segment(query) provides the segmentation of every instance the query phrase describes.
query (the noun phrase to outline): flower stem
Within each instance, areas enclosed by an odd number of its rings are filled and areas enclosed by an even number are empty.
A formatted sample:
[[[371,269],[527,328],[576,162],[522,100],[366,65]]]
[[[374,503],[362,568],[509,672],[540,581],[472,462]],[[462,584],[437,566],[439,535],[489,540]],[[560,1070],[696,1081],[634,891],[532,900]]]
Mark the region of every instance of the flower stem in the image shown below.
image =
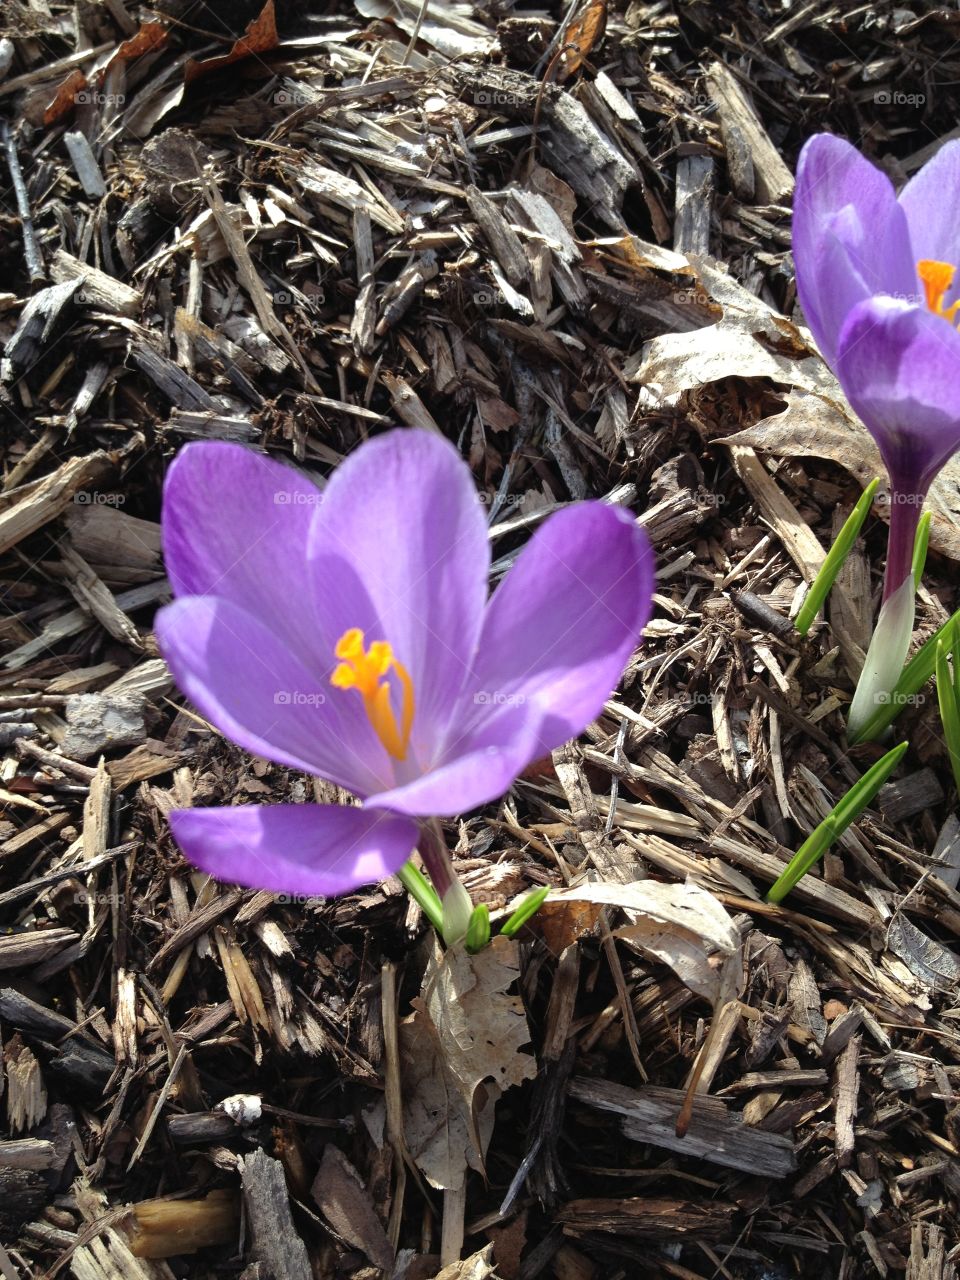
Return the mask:
[[[435,890],[442,903],[442,925],[440,931],[446,943],[459,942],[466,936],[473,910],[470,898],[460,881],[453,866],[439,822],[435,818],[422,823],[419,849],[422,860]]]
[[[923,504],[924,494],[913,490],[909,491],[893,486],[891,490],[891,505],[887,557],[884,582],[883,600],[884,604],[899,589],[912,570],[917,529]]]

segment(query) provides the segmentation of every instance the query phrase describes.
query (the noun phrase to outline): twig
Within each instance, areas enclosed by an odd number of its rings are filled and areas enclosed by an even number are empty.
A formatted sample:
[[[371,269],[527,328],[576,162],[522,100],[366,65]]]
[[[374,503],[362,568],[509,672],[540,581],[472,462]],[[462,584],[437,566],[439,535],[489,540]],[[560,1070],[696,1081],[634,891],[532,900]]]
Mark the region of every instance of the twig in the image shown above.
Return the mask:
[[[15,140],[6,121],[2,125],[2,137],[6,151],[8,167],[16,197],[18,213],[20,217],[23,231],[24,256],[31,282],[35,282],[45,279],[45,274],[31,217],[30,203],[18,157]]]

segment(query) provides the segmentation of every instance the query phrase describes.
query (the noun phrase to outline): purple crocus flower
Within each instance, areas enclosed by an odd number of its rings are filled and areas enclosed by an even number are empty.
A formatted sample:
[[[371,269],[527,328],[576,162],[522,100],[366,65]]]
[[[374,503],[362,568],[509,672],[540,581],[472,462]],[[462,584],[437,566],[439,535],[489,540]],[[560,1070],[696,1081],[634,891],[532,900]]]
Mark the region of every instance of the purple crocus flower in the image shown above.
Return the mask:
[[[450,443],[427,432],[400,429],[363,444],[334,472],[322,493],[306,475],[240,446],[215,442],[187,444],[169,470],[164,493],[163,530],[166,563],[176,600],[157,615],[157,641],[182,691],[221,732],[254,754],[332,781],[361,799],[362,806],[305,804],[194,809],[171,813],[173,834],[189,860],[219,879],[281,893],[336,895],[398,871],[418,844],[441,898],[451,886],[450,863],[429,835],[429,818],[460,814],[501,796],[527,765],[580,732],[600,711],[637,643],[651,610],[653,559],[646,536],[627,512],[596,502],[576,504],[548,518],[489,601],[490,550],[484,513],[467,466]]]
[[[855,733],[900,676],[912,632],[915,588],[911,571],[914,542],[921,509],[932,479],[960,446],[960,333],[957,328],[960,305],[960,226],[955,209],[960,193],[960,141],[949,142],[908,182],[898,196],[889,178],[844,140],[823,133],[809,140],[800,155],[794,201],[793,246],[799,299],[818,346],[837,375],[846,396],[877,443],[889,475],[891,496],[890,528],[882,610],[850,714],[850,729]]]

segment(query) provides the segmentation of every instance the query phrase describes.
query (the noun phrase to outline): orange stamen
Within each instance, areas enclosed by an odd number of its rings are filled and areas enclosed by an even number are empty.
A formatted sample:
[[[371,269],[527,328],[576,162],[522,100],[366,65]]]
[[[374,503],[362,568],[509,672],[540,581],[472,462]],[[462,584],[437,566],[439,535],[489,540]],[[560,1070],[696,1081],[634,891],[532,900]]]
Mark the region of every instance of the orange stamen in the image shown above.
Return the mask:
[[[362,696],[366,713],[375,732],[388,754],[398,760],[405,760],[415,708],[413,683],[406,669],[395,659],[390,645],[384,641],[374,641],[365,650],[363,630],[351,628],[342,635],[335,646],[335,656],[341,660],[331,675],[331,684],[336,688],[344,690],[355,688]],[[402,708],[399,726],[391,703],[391,686],[384,681],[392,668],[402,687]]]
[[[926,304],[931,311],[954,324],[960,305],[960,299],[947,308],[943,305],[945,296],[952,286],[956,270],[953,265],[941,261],[924,259],[918,262],[917,271],[924,288]]]

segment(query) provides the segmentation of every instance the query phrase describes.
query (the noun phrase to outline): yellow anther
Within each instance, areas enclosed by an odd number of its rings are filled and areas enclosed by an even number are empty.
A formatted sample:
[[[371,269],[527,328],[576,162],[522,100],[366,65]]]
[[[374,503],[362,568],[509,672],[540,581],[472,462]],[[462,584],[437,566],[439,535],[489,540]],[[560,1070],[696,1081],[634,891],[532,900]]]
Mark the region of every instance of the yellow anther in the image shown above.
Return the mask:
[[[365,711],[375,732],[387,752],[397,760],[405,760],[415,708],[413,684],[405,668],[394,658],[391,647],[385,640],[374,641],[365,650],[363,630],[351,628],[342,635],[335,646],[335,656],[341,660],[331,675],[331,685],[342,690],[357,689],[363,698]],[[391,669],[395,672],[402,690],[402,708],[399,726],[393,709],[390,684],[384,681]]]
[[[931,311],[954,324],[960,305],[960,299],[947,308],[944,308],[943,301],[953,282],[956,271],[954,265],[936,260],[920,260],[917,265],[917,271],[924,288],[926,304]]]

